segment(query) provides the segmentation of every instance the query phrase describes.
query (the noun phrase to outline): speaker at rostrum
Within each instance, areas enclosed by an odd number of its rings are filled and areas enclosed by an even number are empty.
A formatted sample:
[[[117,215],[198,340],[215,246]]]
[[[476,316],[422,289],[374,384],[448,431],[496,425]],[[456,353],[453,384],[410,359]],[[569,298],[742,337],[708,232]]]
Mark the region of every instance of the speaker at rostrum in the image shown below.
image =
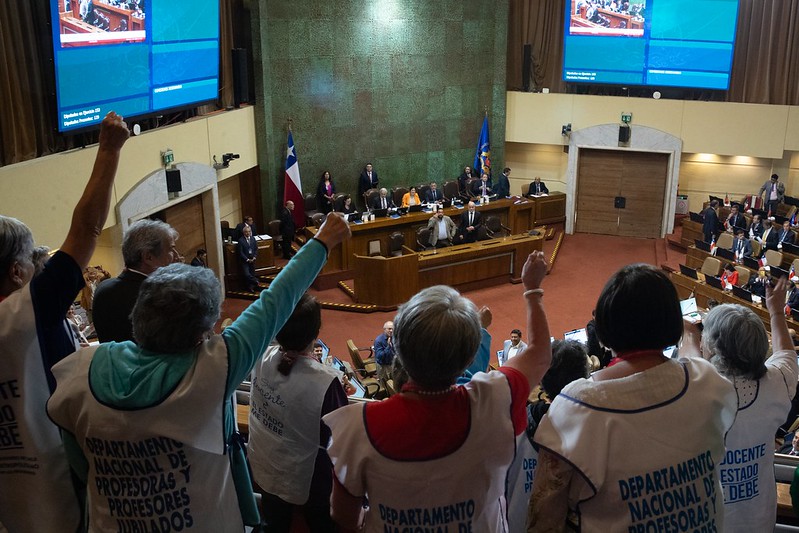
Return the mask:
[[[524,92],[529,92],[530,90],[532,57],[532,44],[524,44],[523,47],[522,76],[522,87]]]
[[[619,127],[618,142],[621,143],[628,143],[630,140],[630,134],[631,130],[628,125],[622,125]]]
[[[232,51],[233,77],[234,85],[234,103],[237,108],[243,103],[250,103],[249,88],[249,76],[247,62],[247,49],[241,48],[234,48]]]

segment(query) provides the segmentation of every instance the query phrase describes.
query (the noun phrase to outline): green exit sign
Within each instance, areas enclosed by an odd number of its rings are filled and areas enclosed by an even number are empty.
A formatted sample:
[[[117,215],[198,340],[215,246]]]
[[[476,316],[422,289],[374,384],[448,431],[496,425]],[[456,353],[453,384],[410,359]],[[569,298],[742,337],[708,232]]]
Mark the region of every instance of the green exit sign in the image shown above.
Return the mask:
[[[622,112],[621,117],[621,121],[626,124],[630,123],[632,119],[632,113],[628,113]]]

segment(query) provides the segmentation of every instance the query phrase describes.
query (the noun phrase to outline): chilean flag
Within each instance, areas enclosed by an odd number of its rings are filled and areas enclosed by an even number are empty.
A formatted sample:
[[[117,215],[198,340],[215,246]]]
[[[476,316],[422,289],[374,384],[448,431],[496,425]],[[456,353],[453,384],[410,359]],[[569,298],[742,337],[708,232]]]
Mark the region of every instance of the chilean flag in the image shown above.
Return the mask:
[[[305,226],[304,204],[301,183],[300,172],[291,130],[289,130],[288,135],[284,185],[284,204],[290,200],[294,202],[295,206],[293,216],[295,223],[298,228]]]

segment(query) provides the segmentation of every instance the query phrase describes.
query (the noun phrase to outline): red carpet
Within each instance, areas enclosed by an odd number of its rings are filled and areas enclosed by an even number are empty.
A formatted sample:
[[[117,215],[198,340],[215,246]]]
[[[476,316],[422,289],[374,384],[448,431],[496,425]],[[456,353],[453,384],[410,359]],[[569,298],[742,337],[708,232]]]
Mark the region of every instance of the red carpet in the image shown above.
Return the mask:
[[[546,308],[552,337],[562,338],[564,332],[584,327],[590,318],[597,298],[609,276],[622,266],[632,263],[643,262],[659,266],[665,263],[676,269],[678,264],[685,261],[685,254],[667,246],[664,239],[639,239],[587,234],[565,235],[554,266],[544,282]],[[346,345],[347,339],[353,339],[357,346],[369,346],[381,331],[384,322],[393,318],[394,313],[359,314],[340,311],[323,310],[323,322],[320,336],[330,347],[333,354],[348,360]],[[493,313],[493,323],[489,330],[492,335],[492,354],[499,350],[512,329],[520,328],[526,336],[524,303],[521,295],[523,286],[507,284],[468,292],[467,296],[478,306],[488,305]],[[237,316],[249,301],[228,299],[224,302],[222,318]],[[310,291],[322,301],[348,302],[347,296],[337,288],[326,291]],[[544,251],[550,259],[557,237],[544,243]]]

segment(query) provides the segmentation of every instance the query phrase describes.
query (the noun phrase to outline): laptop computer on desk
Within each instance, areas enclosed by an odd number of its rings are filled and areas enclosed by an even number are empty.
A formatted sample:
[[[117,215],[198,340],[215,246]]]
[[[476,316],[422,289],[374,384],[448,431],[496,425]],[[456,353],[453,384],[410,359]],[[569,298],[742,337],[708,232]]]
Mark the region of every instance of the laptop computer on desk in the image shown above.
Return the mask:
[[[732,251],[725,248],[721,248],[717,247],[716,250],[716,256],[725,259],[729,261],[735,261],[735,255]]]
[[[760,267],[759,262],[754,258],[749,256],[745,256],[744,258],[743,256],[743,265],[749,268],[754,270],[758,270]]]
[[[723,290],[721,279],[720,277],[710,276],[705,276],[705,280],[708,285],[718,289],[722,289]]]
[[[698,274],[696,269],[694,269],[682,264],[679,265],[680,269],[680,272],[685,276],[694,279],[698,279]]]
[[[710,252],[710,243],[707,242],[700,239],[695,239],[695,247],[700,250],[702,250],[706,252]]]
[[[689,212],[689,219],[694,222],[701,223],[705,222],[704,221],[704,216],[699,213],[693,212]]]
[[[782,251],[793,255],[799,255],[799,247],[795,244],[785,242],[781,244],[783,244]]]
[[[413,205],[408,207],[408,213],[412,213],[419,212],[423,211],[423,206],[420,204],[416,204],[418,205]]]
[[[351,213],[347,215],[347,221],[350,222],[354,222],[362,220],[362,214],[357,212],[353,213]]]
[[[752,296],[751,292],[738,286],[733,285],[732,290],[733,295],[743,300],[748,302],[752,302]]]
[[[787,277],[788,275],[788,271],[776,266],[770,266],[770,270],[769,271],[771,276],[779,278],[780,277]]]
[[[388,209],[373,209],[371,213],[375,218],[386,217],[388,214]]]

